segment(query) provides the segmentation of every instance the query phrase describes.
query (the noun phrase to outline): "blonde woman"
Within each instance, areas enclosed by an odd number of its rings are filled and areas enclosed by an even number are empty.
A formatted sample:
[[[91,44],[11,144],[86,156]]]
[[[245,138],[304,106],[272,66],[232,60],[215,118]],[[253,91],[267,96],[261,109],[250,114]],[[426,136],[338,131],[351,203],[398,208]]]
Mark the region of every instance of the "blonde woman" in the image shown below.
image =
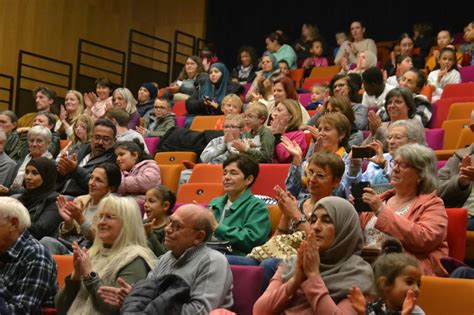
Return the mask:
[[[96,231],[94,242],[92,246],[88,251],[79,247],[77,243],[73,244],[74,271],[66,279],[66,286],[56,294],[55,303],[59,314],[119,314],[120,310],[105,303],[97,292],[100,286],[118,286],[117,282],[133,284],[139,280],[144,279],[153,266],[156,258],[147,245],[147,241],[138,206],[133,199],[109,195],[100,202],[94,221],[94,227]]]
[[[66,93],[64,105],[60,105],[60,120],[61,124],[59,128],[59,131],[61,139],[70,139],[73,133],[73,125],[77,119],[84,111],[84,102],[82,94],[78,91],[74,90],[70,90]]]
[[[138,111],[136,106],[137,102],[134,98],[130,90],[126,88],[117,88],[113,94],[113,106],[125,110],[130,116],[128,125],[128,129],[135,130],[139,124],[140,120],[140,115]]]

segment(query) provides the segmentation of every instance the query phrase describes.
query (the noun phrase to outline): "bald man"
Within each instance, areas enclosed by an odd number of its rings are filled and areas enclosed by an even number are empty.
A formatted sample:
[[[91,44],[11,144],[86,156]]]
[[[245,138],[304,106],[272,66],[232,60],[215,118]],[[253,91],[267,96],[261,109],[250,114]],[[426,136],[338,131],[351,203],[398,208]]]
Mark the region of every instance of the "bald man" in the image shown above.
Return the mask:
[[[138,284],[132,289],[123,306],[122,311],[143,311],[144,309],[133,308],[138,304],[144,305],[143,298],[151,290],[150,285],[169,275],[176,275],[183,279],[190,288],[190,297],[182,306],[180,314],[207,314],[212,310],[218,308],[229,308],[233,305],[232,288],[232,274],[227,260],[224,255],[207,247],[206,243],[212,235],[214,219],[211,211],[199,205],[187,204],[178,208],[170,218],[170,223],[166,226],[164,244],[169,251],[158,258],[156,265],[147,277],[148,285]],[[124,289],[122,284],[122,289],[109,287],[101,287],[101,294],[108,303],[115,304],[122,299]],[[164,301],[154,298],[149,303],[160,303],[160,305],[154,305],[152,309],[160,309]]]

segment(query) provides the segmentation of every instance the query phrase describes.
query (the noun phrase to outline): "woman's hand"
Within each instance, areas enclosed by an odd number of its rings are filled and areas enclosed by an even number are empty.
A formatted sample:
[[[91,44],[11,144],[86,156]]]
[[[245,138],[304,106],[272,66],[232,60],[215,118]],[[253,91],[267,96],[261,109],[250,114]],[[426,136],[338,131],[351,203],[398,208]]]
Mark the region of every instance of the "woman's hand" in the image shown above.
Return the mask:
[[[415,292],[411,289],[409,289],[406,294],[406,296],[404,300],[402,308],[401,315],[408,315],[412,314],[412,312],[416,304],[416,300],[417,300]]]
[[[474,166],[472,166],[471,161],[471,156],[467,155],[465,155],[462,159],[460,165],[460,170],[459,175],[458,182],[461,187],[466,187],[472,182],[470,181],[474,181]]]
[[[313,141],[317,141],[320,137],[319,133],[319,129],[313,126],[309,125],[307,125],[306,128],[311,133]]]
[[[71,214],[66,208],[67,200],[63,195],[59,195],[57,198],[56,203],[58,210],[59,213],[65,224],[70,225],[71,225],[73,220]]]
[[[282,145],[288,152],[293,158],[293,164],[295,165],[299,165],[302,163],[303,159],[303,153],[300,146],[299,146],[297,142],[293,141],[288,138],[282,135],[281,139],[281,143]]]
[[[86,248],[85,247],[81,249],[78,244],[78,257],[79,263],[78,270],[82,278],[88,279],[89,275],[92,270],[90,258]]]
[[[364,296],[361,290],[357,287],[353,285],[347,296],[352,305],[352,306],[357,313],[359,315],[365,315],[366,313],[366,301]]]
[[[378,211],[382,206],[383,204],[379,196],[375,191],[375,190],[370,187],[366,187],[362,196],[362,198],[363,202],[367,203],[374,212]]]
[[[371,132],[372,136],[374,136],[378,128],[381,126],[382,122],[380,118],[375,112],[371,111],[369,111],[368,114],[368,119],[369,129]]]
[[[300,220],[301,214],[297,206],[297,201],[295,197],[289,192],[284,191],[280,186],[276,185],[274,188],[276,195],[275,197],[278,203],[280,209],[283,215],[288,219],[293,219]]]
[[[320,274],[319,268],[320,266],[320,262],[319,247],[316,240],[316,236],[314,232],[311,232],[308,236],[306,241],[304,243],[304,257],[303,266],[304,272],[307,278],[321,275]]]
[[[376,140],[376,141],[371,142],[368,146],[376,152],[376,155],[370,158],[369,160],[374,163],[383,167],[384,160],[383,153],[383,145],[380,141]]]
[[[65,108],[64,104],[62,104],[58,107],[60,107],[60,121],[64,123],[67,117],[67,112]]]
[[[98,97],[97,96],[94,92],[87,92],[89,93],[84,93],[84,102],[87,108],[91,108],[97,101]]]
[[[124,280],[121,277],[117,278],[117,283],[119,287],[106,286],[102,286],[98,289],[98,293],[105,303],[117,308],[121,308],[124,300],[128,294],[132,291],[133,287]]]
[[[72,247],[73,249],[73,271],[71,275],[71,279],[74,280],[80,280],[81,278],[81,273],[80,266],[81,262],[79,256],[80,258],[80,254],[79,253],[81,249],[77,242],[78,241],[73,241]]]
[[[274,134],[284,134],[286,130],[287,126],[286,124],[282,124],[279,120],[275,119],[273,119],[271,124],[270,129],[273,135]]]
[[[288,297],[293,297],[294,295],[300,287],[302,283],[306,280],[306,276],[303,269],[304,253],[304,248],[303,244],[307,241],[303,241],[300,246],[297,250],[297,258],[295,262],[295,270],[293,275],[287,283],[286,289],[286,293]]]
[[[169,87],[167,87],[167,91],[168,89],[169,93],[174,94],[178,92],[180,87],[179,86],[179,85],[175,83],[171,83]]]
[[[3,195],[8,193],[9,192],[9,188],[6,187],[2,185],[0,185],[0,194]]]

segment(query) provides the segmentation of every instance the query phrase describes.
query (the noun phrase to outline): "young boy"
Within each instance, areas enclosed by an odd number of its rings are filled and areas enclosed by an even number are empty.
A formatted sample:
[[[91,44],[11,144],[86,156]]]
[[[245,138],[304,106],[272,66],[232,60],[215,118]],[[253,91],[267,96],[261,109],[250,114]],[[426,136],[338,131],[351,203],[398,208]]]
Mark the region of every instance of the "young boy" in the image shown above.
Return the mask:
[[[253,159],[259,163],[270,163],[272,162],[274,147],[274,137],[269,128],[265,127],[265,122],[268,116],[268,111],[265,105],[259,102],[254,102],[249,104],[245,112],[244,118],[245,124],[248,130],[242,134],[242,139],[233,141],[233,146],[241,153],[248,153]]]
[[[135,130],[142,134],[143,137],[160,137],[164,135],[169,129],[176,125],[175,114],[171,112],[170,104],[168,99],[163,98],[157,98],[154,103],[154,109],[144,116],[144,127],[137,126]]]
[[[222,101],[221,109],[223,113],[224,116],[218,119],[216,122],[214,129],[217,130],[223,130],[224,128],[224,121],[226,116],[230,114],[240,114],[243,106],[242,101],[238,95],[234,94],[229,94],[224,97]]]
[[[311,91],[311,103],[309,103],[306,107],[307,110],[314,110],[318,109],[321,104],[322,106],[327,99],[328,99],[329,93],[329,89],[327,85],[328,84],[316,84],[312,86]]]

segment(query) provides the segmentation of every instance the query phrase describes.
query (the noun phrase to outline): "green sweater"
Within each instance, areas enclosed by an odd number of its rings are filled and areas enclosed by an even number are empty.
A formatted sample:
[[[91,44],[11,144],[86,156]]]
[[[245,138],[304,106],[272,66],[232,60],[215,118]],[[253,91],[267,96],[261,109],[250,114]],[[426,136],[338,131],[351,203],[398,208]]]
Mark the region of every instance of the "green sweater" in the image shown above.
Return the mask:
[[[256,246],[262,245],[268,240],[271,228],[268,210],[263,201],[257,198],[252,193],[248,188],[238,199],[233,202],[230,208],[226,212],[225,217],[222,223],[218,224],[217,228],[213,234],[217,239],[229,241],[233,249],[233,254],[238,255],[246,255]],[[223,196],[215,198],[209,203],[209,207],[212,211],[218,223],[228,199],[227,194]]]
[[[164,245],[164,241],[165,233],[164,228],[165,230],[165,226],[163,226],[152,230],[152,234],[148,237],[148,246],[153,252],[157,257],[159,257],[164,254],[167,250]]]
[[[242,140],[253,143],[257,147],[251,147],[246,153],[250,155],[256,162],[261,163],[272,163],[273,154],[274,148],[274,143],[275,139],[269,128],[263,126],[255,133],[253,133],[252,130],[245,131],[242,136]]]

